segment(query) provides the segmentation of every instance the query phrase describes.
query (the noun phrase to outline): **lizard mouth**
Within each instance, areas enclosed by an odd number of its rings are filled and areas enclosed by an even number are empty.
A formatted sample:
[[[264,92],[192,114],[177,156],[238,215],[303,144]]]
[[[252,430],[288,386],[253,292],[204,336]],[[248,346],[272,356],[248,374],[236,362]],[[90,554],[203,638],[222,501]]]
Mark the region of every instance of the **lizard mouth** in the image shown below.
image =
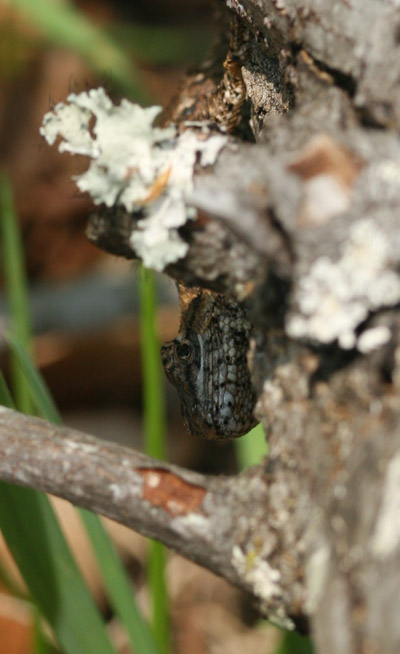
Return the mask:
[[[174,362],[172,354],[173,341],[164,344],[161,348],[161,358],[164,369],[167,376],[170,380],[173,374]]]

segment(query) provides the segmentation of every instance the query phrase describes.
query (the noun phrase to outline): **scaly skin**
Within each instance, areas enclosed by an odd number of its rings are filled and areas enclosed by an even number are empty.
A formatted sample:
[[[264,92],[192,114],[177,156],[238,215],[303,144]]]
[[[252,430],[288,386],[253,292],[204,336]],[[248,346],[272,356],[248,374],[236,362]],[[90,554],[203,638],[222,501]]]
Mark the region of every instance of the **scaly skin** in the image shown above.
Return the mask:
[[[253,416],[255,397],[247,364],[247,354],[250,326],[243,310],[235,303],[218,294],[207,291],[199,291],[182,313],[180,329],[176,339],[164,345],[161,351],[162,361],[168,378],[177,389],[180,397],[182,413],[186,428],[191,434],[210,439],[224,439],[238,437],[247,432],[255,423]]]

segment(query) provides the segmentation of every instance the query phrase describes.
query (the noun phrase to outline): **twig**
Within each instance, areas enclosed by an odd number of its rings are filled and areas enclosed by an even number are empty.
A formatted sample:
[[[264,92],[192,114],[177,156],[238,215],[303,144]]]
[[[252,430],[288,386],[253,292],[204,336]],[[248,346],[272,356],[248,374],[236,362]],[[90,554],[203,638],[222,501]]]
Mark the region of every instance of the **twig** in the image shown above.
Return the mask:
[[[143,535],[155,538],[184,556],[210,569],[250,593],[260,602],[263,598],[259,596],[251,578],[246,576],[245,551],[250,537],[255,538],[261,522],[255,520],[256,515],[264,512],[266,485],[261,481],[260,470],[256,468],[243,475],[230,478],[206,476],[154,460],[140,453],[110,442],[103,441],[66,427],[57,427],[45,421],[2,408],[0,412],[0,480],[51,493],[131,527]],[[252,566],[257,570],[257,560],[253,557]]]

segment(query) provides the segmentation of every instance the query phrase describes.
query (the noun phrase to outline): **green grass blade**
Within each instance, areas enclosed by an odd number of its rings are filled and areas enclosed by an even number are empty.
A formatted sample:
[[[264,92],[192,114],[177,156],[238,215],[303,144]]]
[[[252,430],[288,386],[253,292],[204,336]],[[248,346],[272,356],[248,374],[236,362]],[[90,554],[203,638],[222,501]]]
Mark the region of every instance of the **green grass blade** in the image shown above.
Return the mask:
[[[144,420],[145,450],[148,455],[160,459],[164,459],[166,450],[165,439],[166,416],[162,383],[160,357],[160,345],[157,337],[155,321],[156,315],[156,293],[154,276],[152,272],[147,270],[142,267],[140,285],[141,348],[144,404]],[[170,638],[167,593],[165,578],[165,552],[162,545],[154,541],[150,543],[148,568],[148,577],[152,601],[152,619],[155,636],[161,651],[167,653],[169,649]]]
[[[145,654],[159,654],[159,649],[155,642],[154,637],[148,624],[143,618],[133,600],[133,593],[130,582],[122,565],[121,561],[98,516],[83,509],[80,512],[98,559],[101,563],[101,569],[110,597],[110,601],[126,629],[135,651]]]
[[[62,420],[48,389],[43,379],[33,364],[29,356],[22,345],[12,334],[8,333],[6,338],[16,362],[20,369],[26,383],[30,399],[39,414],[47,420],[56,424],[61,424]]]
[[[141,347],[144,405],[144,426],[145,448],[147,454],[152,457],[165,460],[166,454],[166,415],[162,382],[162,374],[160,360],[160,345],[156,330],[156,292],[155,281],[153,272],[142,267],[141,271],[140,292],[141,336]]]
[[[34,613],[34,626],[33,641],[32,654],[49,654],[50,648],[48,641],[44,635],[40,617],[39,611],[35,610]]]
[[[0,561],[0,582],[2,586],[8,590],[10,594],[19,599],[22,599],[26,601],[31,601],[29,597],[23,589],[20,583],[19,585],[10,574],[6,566],[6,564]]]
[[[57,519],[46,495],[28,489],[0,483],[0,527],[9,548],[24,578],[26,585],[52,628],[59,642],[67,654],[87,654],[90,650],[105,654],[114,654],[98,609],[79,571],[59,526]],[[14,331],[12,357],[17,408],[30,413],[33,407],[30,383],[21,361],[30,360],[27,353],[31,340],[31,328],[27,286],[23,263],[23,256],[17,221],[13,208],[12,194],[8,178],[3,174],[0,180],[0,196],[3,266],[10,311],[10,322]],[[0,375],[0,384],[3,403],[13,406],[13,402],[4,379]]]
[[[69,654],[87,654],[92,651],[98,654],[115,654],[98,610],[90,593],[84,582],[67,545],[47,496],[29,489],[10,485],[2,482],[0,486],[0,525],[3,535],[30,592],[35,599],[52,628],[62,648]]]
[[[22,261],[22,249],[19,242],[19,235],[14,233],[13,226],[16,222],[16,218],[13,213],[11,190],[7,181],[2,180],[2,189],[3,195],[1,204],[4,213],[9,213],[9,217],[5,219],[3,213],[3,220],[6,220],[11,227],[9,231],[16,239],[18,246],[17,252],[14,251],[16,258],[11,265],[13,266],[12,273],[7,280],[14,291],[17,287],[17,295],[19,302],[14,304],[14,309],[13,316],[18,315],[22,316],[22,323],[24,327],[25,334],[25,338],[28,342],[29,335],[28,321],[24,320],[27,314],[26,309],[24,291],[26,287],[26,281],[18,263],[18,256]],[[0,561],[0,580],[5,587],[16,597],[27,599],[26,594],[10,575],[4,565]],[[37,609],[31,608],[35,611],[34,628],[34,652],[38,654],[44,654],[48,651],[45,643],[37,614]],[[15,409],[15,405],[7,384],[1,371],[0,372],[0,404]],[[19,278],[19,285],[12,281]],[[20,377],[17,373],[17,386]],[[23,386],[27,392],[24,379]],[[4,191],[6,191],[6,196],[4,199]],[[7,268],[11,267],[9,262]]]
[[[235,447],[239,470],[242,470],[253,465],[259,464],[267,454],[268,450],[265,433],[261,424],[257,424],[252,430],[242,437],[235,440]]]
[[[151,592],[152,604],[152,621],[155,637],[161,653],[168,654],[169,650],[170,636],[169,604],[165,573],[166,567],[166,551],[164,546],[158,541],[152,540],[150,543],[149,557],[147,569],[147,580]]]
[[[0,525],[4,536],[28,587],[51,625],[65,651],[71,654],[85,653],[87,647],[96,647],[104,641],[104,646],[100,651],[109,654],[113,652],[96,606],[82,579],[63,537],[46,496],[27,489],[15,487],[0,482]],[[83,615],[86,623],[94,629],[93,639],[88,639],[82,624]],[[2,388],[7,390],[7,394],[1,397],[3,403],[12,406],[12,400],[3,378]],[[79,599],[79,611],[75,610],[75,596]],[[38,638],[36,644],[44,644]],[[66,601],[58,601],[66,596]]]
[[[97,557],[102,575],[109,595],[110,602],[125,628],[135,651],[145,654],[158,654],[159,650],[156,645],[153,635],[147,623],[141,615],[135,601],[129,578],[113,545],[99,517],[92,513],[83,509],[79,509],[79,513],[87,531],[89,538]],[[8,336],[9,343],[27,379],[34,403],[39,414],[44,418],[56,424],[61,424],[61,417],[56,407],[53,399],[43,379],[19,343],[12,337]]]
[[[24,259],[22,244],[19,231],[17,217],[14,210],[11,186],[7,175],[3,172],[0,176],[0,226],[2,263],[9,308],[10,324],[12,331],[27,350],[30,344],[31,325],[26,276],[23,263]],[[12,384],[16,406],[25,413],[32,413],[32,407],[28,387],[15,359],[11,357],[10,363]]]
[[[275,654],[314,654],[315,650],[312,641],[310,637],[300,635],[296,632],[288,632],[290,631],[284,633],[283,638],[278,648],[275,652]]]
[[[1,370],[0,371],[0,405],[5,406],[9,408],[15,409],[15,405],[12,397],[8,387]]]
[[[13,6],[26,15],[45,36],[58,46],[70,49],[82,56],[94,70],[101,74],[108,73],[119,87],[123,91],[141,102],[147,102],[148,98],[138,72],[133,63],[117,45],[105,33],[101,28],[95,26],[71,3],[52,0],[13,0]]]
[[[14,580],[9,574],[6,568],[0,560],[0,582],[8,589],[10,593],[16,597],[23,597],[21,589]],[[0,371],[0,405],[13,409],[15,409],[15,405],[8,387],[1,370]]]

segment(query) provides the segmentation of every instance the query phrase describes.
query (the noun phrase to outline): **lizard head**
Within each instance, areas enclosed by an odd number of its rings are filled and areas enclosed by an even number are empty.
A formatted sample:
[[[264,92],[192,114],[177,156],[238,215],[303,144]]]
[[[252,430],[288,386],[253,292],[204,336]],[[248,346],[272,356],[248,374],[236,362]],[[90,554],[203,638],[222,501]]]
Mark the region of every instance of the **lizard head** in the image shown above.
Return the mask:
[[[190,302],[182,314],[180,330],[177,338],[163,346],[161,352],[162,360],[168,380],[178,389],[184,423],[187,429],[191,434],[210,439],[223,439],[241,436],[249,430],[255,423],[253,416],[255,397],[247,364],[247,352],[250,327],[243,310],[236,304],[220,295],[203,290]]]

